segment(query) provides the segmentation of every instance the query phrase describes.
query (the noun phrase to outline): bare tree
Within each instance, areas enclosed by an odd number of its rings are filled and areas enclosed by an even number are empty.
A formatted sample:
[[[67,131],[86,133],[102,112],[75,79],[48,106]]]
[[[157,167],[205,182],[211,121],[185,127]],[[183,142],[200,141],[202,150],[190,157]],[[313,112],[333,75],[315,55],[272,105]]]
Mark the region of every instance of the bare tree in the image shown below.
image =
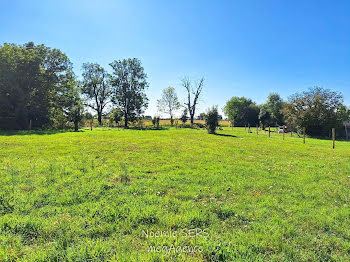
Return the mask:
[[[194,88],[192,85],[191,81],[187,78],[185,77],[182,81],[182,85],[187,91],[187,103],[186,101],[185,105],[187,108],[190,115],[190,119],[191,125],[193,125],[196,108],[197,105],[199,101],[199,98],[203,89],[204,83],[204,78],[202,78],[197,82],[196,82]],[[192,95],[193,97],[193,102],[192,99]]]

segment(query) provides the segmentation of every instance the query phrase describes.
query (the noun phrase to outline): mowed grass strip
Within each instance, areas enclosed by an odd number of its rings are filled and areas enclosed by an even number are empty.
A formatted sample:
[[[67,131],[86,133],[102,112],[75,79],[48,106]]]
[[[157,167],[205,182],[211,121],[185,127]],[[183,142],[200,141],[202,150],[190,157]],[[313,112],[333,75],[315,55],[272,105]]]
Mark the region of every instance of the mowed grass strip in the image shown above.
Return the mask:
[[[106,128],[76,132],[1,132],[0,138],[0,261],[170,261],[349,261],[350,252],[350,142],[336,142],[336,148],[332,150],[332,141],[307,138],[304,145],[301,138],[286,136],[284,141],[281,134],[273,133],[271,139],[264,132],[248,134],[243,128],[225,128],[219,131],[219,135],[208,135],[205,130],[194,129],[132,130],[119,130]],[[200,252],[149,252],[149,246],[171,247],[201,246]],[[147,237],[144,232],[166,231],[177,231],[176,237]],[[208,230],[207,236],[191,236],[178,233],[195,229]]]

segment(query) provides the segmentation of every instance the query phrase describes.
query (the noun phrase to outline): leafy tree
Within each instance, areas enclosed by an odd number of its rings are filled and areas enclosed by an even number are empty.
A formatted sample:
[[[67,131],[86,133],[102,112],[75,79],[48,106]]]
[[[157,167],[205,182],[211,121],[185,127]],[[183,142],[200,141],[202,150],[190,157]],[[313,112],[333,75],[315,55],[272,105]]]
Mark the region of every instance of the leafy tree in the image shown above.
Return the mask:
[[[160,121],[160,117],[157,117],[156,122],[157,130],[159,127]]]
[[[297,93],[291,96],[283,109],[283,113],[285,114],[288,124],[296,127],[300,129],[305,127],[307,134],[316,136],[327,135],[330,129],[340,127],[343,123],[345,121],[349,119],[349,112],[343,104],[343,97],[341,93],[334,92],[328,89],[324,89],[319,87],[316,87],[308,89],[310,90],[301,93]]]
[[[158,105],[158,110],[164,113],[169,114],[170,118],[171,126],[173,126],[174,118],[174,113],[180,108],[180,104],[178,100],[178,98],[175,91],[175,88],[171,87],[167,87],[169,88],[163,90],[161,99],[160,99],[157,101]]]
[[[202,78],[196,83],[194,89],[191,82],[188,78],[184,78],[182,81],[182,86],[186,89],[187,93],[187,101],[185,104],[187,108],[190,118],[191,126],[193,126],[196,107],[198,105],[199,99],[203,89],[204,83],[204,78]],[[192,97],[191,97],[193,94],[193,100]]]
[[[198,119],[199,120],[204,120],[205,118],[205,113],[203,112],[199,114]]]
[[[140,60],[135,58],[131,59],[127,59],[115,61],[109,65],[113,68],[112,82],[113,92],[113,103],[117,105],[120,109],[123,115],[125,123],[125,127],[127,127],[129,121],[133,121],[144,112],[148,105],[148,99],[145,93],[145,90],[148,86],[147,77],[141,64]]]
[[[187,108],[185,108],[182,114],[180,120],[181,118],[182,123],[185,124],[186,123],[188,118],[187,115]]]
[[[251,100],[244,97],[232,97],[226,104],[224,108],[224,111],[228,118],[234,126],[242,126],[250,124],[251,125],[256,125],[258,122],[259,111],[260,111],[259,107]]]
[[[96,63],[84,63],[82,68],[83,70],[82,93],[85,97],[87,101],[86,105],[88,106],[97,112],[98,122],[101,126],[102,120],[103,111],[107,105],[110,101],[110,97],[112,93],[112,89],[111,88],[109,79],[110,77],[103,67]]]
[[[80,102],[78,102],[73,104],[72,103],[72,107],[68,109],[70,110],[69,111],[68,115],[70,122],[71,120],[74,124],[74,130],[77,131],[78,131],[79,127],[79,124],[83,117],[84,108],[82,103]]]
[[[41,127],[51,125],[56,118],[64,118],[62,104],[63,97],[70,89],[74,87],[71,83],[75,80],[72,71],[72,65],[67,56],[57,49],[52,49],[43,45],[36,45],[32,42],[23,45],[5,44],[0,47],[0,122],[10,123],[13,128],[25,129],[29,127],[29,123],[33,123],[33,127]]]
[[[81,92],[80,88],[78,86],[78,80],[77,82],[74,78],[70,78],[66,80],[67,82],[65,86],[67,87],[57,103],[61,106],[58,107],[63,110],[63,113],[67,121],[73,122],[75,131],[78,131],[80,122],[83,118],[84,114],[84,109],[83,102],[80,96],[80,92]],[[60,110],[58,110],[59,114]],[[56,110],[56,114],[57,116],[57,112]]]
[[[260,125],[261,125],[264,130],[266,126],[268,126],[272,125],[271,116],[270,112],[266,107],[265,105],[264,105],[260,107],[259,117]]]
[[[205,121],[207,130],[209,134],[215,134],[216,130],[216,127],[219,126],[219,119],[218,108],[213,106],[212,108],[208,109],[207,113],[205,115]]]
[[[265,105],[266,110],[270,113],[271,121],[273,125],[282,125],[283,123],[283,116],[281,112],[281,111],[283,107],[283,101],[280,96],[276,93],[271,93],[268,97],[267,101]]]
[[[116,108],[112,111],[111,116],[111,117],[116,124],[118,126],[119,126],[119,122],[122,120],[122,113],[120,109],[118,108]]]

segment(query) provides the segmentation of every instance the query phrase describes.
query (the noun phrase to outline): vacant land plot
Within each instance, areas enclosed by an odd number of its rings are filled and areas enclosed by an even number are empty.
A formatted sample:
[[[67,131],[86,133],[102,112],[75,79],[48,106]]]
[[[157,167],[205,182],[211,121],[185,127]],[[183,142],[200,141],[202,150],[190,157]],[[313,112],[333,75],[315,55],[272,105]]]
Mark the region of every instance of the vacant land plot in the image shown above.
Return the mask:
[[[243,129],[226,128],[217,135],[208,135],[205,130],[183,129],[149,130],[86,130],[79,132],[32,132],[0,133],[0,261],[26,260],[31,261],[104,261],[259,261],[348,261],[350,254],[350,142],[337,142],[335,151],[331,147],[331,141],[308,138],[304,146],[302,139],[274,134],[269,138],[264,134],[246,134]]]

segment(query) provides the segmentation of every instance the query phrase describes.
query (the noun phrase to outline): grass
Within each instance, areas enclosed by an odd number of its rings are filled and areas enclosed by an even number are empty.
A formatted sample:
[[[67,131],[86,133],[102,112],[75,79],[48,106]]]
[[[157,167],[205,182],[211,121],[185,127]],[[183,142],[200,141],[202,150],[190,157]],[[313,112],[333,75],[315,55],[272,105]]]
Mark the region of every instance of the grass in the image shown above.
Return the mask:
[[[169,129],[160,130],[144,130],[86,129],[79,132],[9,132],[0,134],[0,261],[274,261],[350,261],[350,142],[337,142],[335,150],[331,148],[331,141],[307,138],[305,145],[300,138],[272,134],[271,139],[265,134],[247,134],[243,128],[224,128],[219,135],[208,135],[205,130],[181,129]],[[163,248],[160,252],[152,251],[152,246]],[[155,236],[158,230],[164,232]],[[169,247],[167,254],[164,247]]]

